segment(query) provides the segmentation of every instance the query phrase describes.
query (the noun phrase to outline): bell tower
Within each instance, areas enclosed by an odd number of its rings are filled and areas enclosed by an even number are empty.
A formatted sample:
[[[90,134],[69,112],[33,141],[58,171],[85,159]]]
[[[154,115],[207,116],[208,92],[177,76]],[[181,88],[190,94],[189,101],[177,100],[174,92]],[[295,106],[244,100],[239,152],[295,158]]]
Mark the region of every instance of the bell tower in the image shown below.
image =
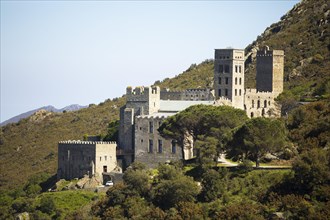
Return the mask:
[[[214,88],[216,99],[218,99],[221,97],[227,98],[232,101],[232,106],[237,108],[244,109],[244,60],[244,50],[240,49],[215,49],[214,74]]]

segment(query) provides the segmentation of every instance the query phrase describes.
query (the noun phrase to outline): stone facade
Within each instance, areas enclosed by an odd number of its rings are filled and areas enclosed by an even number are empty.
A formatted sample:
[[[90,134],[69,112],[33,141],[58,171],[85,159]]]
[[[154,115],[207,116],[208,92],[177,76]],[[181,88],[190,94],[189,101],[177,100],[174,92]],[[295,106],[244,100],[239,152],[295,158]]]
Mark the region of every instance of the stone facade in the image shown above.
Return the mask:
[[[216,100],[217,98],[222,97],[228,98],[232,102],[232,106],[238,108],[243,109],[244,101],[244,50],[232,49],[215,49],[214,72],[214,87]]]
[[[159,87],[138,87],[134,88],[128,87],[126,92],[127,102],[125,106],[121,109],[120,120],[119,143],[119,148],[133,153],[125,155],[123,164],[127,166],[134,161],[138,161],[146,163],[150,167],[155,167],[158,163],[163,162],[182,159],[190,159],[194,157],[193,142],[189,136],[184,138],[184,143],[174,145],[173,141],[165,139],[159,135],[157,129],[162,120],[192,105],[201,104],[226,105],[245,110],[249,117],[278,117],[280,113],[280,109],[274,99],[283,91],[283,84],[284,52],[280,50],[271,51],[266,47],[264,50],[257,53],[257,89],[244,89],[244,63],[245,61],[244,50],[240,49],[215,49],[214,80],[214,91],[207,89],[191,89],[184,91],[176,91],[164,90],[160,91]]]
[[[212,90],[210,89],[188,89],[184,91],[172,91],[168,89],[164,90],[161,90],[160,97],[161,100],[176,100],[197,101],[214,100],[214,95]]]
[[[157,131],[162,122],[166,117],[164,116],[159,117],[145,116],[137,116],[135,122],[135,151],[134,153],[135,157],[135,161],[142,162],[149,165],[149,167],[154,167],[158,165],[158,163],[163,163],[171,161],[176,161],[182,159],[182,147],[176,144],[176,142],[168,139],[163,138]]]
[[[154,167],[161,163],[183,159],[187,160],[194,157],[193,139],[187,134],[184,138],[183,143],[178,144],[172,140],[161,137],[157,130],[163,120],[193,105],[201,104],[218,106],[225,105],[245,110],[249,117],[280,117],[280,106],[275,102],[275,98],[283,91],[284,53],[282,50],[270,50],[267,46],[264,50],[257,52],[257,89],[244,89],[244,49],[216,49],[214,65],[214,90],[206,89],[192,89],[181,91],[160,90],[158,86],[148,87],[127,87],[126,92],[127,104],[120,109],[119,139],[116,152],[116,143],[109,143],[93,141],[74,141],[60,142],[58,146],[59,151],[58,158],[58,177],[67,179],[80,178],[86,174],[107,178],[106,174],[114,169],[118,164],[124,169],[134,161],[140,161],[150,167]]]
[[[259,92],[272,92],[277,97],[283,90],[284,65],[284,50],[270,50],[267,46],[262,50],[257,52],[257,67],[256,65],[257,70],[256,79],[256,90]]]
[[[57,179],[66,179],[81,178],[85,175],[94,176],[99,177],[100,182],[103,182],[103,174],[110,172],[115,169],[117,165],[116,152],[116,148],[117,144],[114,142],[88,141],[62,141],[58,143],[58,164]]]

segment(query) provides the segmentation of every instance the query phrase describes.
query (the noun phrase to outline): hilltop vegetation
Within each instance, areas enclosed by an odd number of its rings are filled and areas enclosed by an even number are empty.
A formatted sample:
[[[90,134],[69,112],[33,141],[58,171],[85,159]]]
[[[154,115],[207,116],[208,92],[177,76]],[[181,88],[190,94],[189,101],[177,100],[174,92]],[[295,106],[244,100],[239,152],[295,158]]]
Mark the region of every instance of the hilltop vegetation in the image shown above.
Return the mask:
[[[30,117],[14,124],[9,124],[1,128],[0,151],[1,160],[0,161],[0,185],[2,189],[14,188],[25,183],[30,176],[41,172],[45,172],[53,175],[56,173],[57,165],[57,143],[62,140],[81,140],[85,134],[94,135],[103,134],[104,136],[107,132],[107,128],[109,123],[119,118],[119,109],[125,102],[125,98],[118,98],[120,99],[108,100],[98,105],[91,105],[87,108],[74,112],[57,113],[42,111],[36,113]]]
[[[255,73],[255,61],[254,56],[257,49],[261,49],[266,45],[273,49],[281,49],[285,51],[285,92],[291,94],[297,99],[307,100],[316,96],[328,96],[330,92],[329,74],[330,70],[330,33],[329,29],[330,7],[328,0],[304,0],[283,16],[279,22],[273,24],[264,31],[256,40],[246,47],[245,51],[248,56],[246,64],[248,66],[246,77],[248,77],[247,84],[248,87],[254,87],[254,83]]]

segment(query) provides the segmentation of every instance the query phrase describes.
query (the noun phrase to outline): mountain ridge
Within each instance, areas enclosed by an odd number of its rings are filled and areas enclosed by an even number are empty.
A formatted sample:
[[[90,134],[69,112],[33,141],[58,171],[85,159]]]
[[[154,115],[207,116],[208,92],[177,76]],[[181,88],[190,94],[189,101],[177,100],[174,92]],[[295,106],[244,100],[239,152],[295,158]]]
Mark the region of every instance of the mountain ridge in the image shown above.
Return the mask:
[[[43,109],[50,112],[55,112],[72,111],[76,111],[83,108],[85,108],[88,106],[82,106],[78,104],[72,104],[65,107],[58,109],[55,107],[51,105],[44,106],[39,108],[28,111],[15,116],[8,119],[0,123],[0,126],[4,126],[10,123],[16,123],[20,121],[20,120],[28,117],[32,115],[38,111]]]

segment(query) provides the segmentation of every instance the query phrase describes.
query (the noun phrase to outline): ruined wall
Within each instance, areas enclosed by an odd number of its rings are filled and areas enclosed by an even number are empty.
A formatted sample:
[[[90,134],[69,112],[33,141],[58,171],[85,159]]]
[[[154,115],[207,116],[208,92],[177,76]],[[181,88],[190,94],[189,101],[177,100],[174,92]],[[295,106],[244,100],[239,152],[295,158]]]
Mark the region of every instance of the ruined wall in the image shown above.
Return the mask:
[[[160,136],[159,132],[157,130],[165,117],[159,117],[137,116],[135,123],[135,161],[143,162],[149,167],[156,167],[160,163],[164,163],[168,161],[176,161],[182,159],[182,148],[171,140],[166,139]]]
[[[174,91],[167,89],[165,89],[160,91],[160,100],[182,100],[182,98],[183,92],[181,91]]]
[[[209,89],[188,89],[183,92],[182,100],[193,101],[210,101],[215,99],[214,96],[213,91]]]
[[[216,99],[214,97],[214,95],[213,90],[209,89],[189,89],[182,91],[172,91],[168,89],[161,91],[160,99],[163,100],[178,100],[197,101],[207,101]]]
[[[280,117],[280,107],[276,102],[274,99],[274,94],[270,92],[259,92],[258,93],[256,89],[246,89],[245,92],[245,98],[244,109],[246,112],[248,117],[252,118],[253,117]]]

